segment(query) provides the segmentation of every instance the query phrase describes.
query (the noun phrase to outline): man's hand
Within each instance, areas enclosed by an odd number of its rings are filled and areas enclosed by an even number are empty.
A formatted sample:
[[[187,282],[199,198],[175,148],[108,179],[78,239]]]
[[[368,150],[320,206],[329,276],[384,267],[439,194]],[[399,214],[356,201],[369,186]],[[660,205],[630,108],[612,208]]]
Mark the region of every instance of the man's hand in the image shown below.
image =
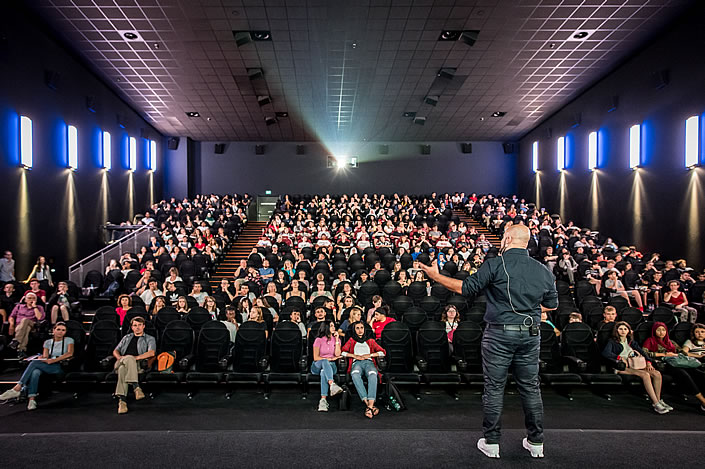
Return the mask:
[[[439,272],[437,263],[433,262],[429,267],[425,264],[420,262],[419,266],[424,272],[431,280],[436,280],[440,274]]]

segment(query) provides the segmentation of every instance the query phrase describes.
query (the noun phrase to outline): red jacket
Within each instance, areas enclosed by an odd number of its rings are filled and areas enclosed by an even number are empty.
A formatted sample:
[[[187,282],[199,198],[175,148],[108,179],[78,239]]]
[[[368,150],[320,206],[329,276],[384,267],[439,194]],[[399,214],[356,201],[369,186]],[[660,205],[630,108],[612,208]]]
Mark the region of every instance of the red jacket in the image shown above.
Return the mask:
[[[366,343],[369,347],[371,353],[383,352],[386,356],[386,351],[380,346],[377,343],[374,339],[368,339]],[[351,337],[348,340],[342,348],[340,352],[346,352],[354,355],[354,348],[356,343],[357,343],[355,339]],[[378,370],[378,376],[381,383],[382,375],[378,368],[377,363],[376,357],[372,357],[373,364]],[[348,364],[347,373],[349,374],[351,371],[353,360],[352,358],[348,358]]]

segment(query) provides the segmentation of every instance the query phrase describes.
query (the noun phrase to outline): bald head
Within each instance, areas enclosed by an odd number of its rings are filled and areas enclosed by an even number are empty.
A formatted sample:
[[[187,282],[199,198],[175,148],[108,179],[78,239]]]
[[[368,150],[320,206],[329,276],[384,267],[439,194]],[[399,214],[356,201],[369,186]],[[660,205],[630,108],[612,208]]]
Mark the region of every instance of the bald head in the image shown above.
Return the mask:
[[[526,249],[529,242],[530,232],[527,226],[518,224],[509,226],[505,231],[503,239],[506,249],[515,248]]]

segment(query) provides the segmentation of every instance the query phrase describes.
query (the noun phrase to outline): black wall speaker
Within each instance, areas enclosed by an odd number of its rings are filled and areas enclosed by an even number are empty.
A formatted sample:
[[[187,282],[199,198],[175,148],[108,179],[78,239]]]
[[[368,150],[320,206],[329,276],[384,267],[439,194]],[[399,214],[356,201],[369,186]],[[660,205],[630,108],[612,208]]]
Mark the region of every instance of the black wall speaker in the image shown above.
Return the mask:
[[[426,155],[430,155],[431,153],[431,145],[425,144],[423,145],[421,145],[421,154]]]
[[[296,145],[296,154],[299,155],[304,155],[305,153],[305,149],[306,149],[305,145]]]
[[[651,74],[650,81],[651,79],[651,86],[656,89],[661,89],[668,85],[670,81],[670,77],[669,70],[665,69],[666,70],[660,70]]]
[[[503,149],[505,154],[510,154],[515,153],[516,145],[513,143],[503,143]]]
[[[216,143],[214,146],[214,153],[217,154],[223,154],[225,150],[225,144],[223,143]]]
[[[170,150],[177,150],[179,145],[180,139],[179,137],[169,137],[167,141],[167,148]]]
[[[49,88],[53,90],[57,90],[59,83],[60,76],[59,72],[52,70],[45,70],[44,75],[45,84]]]
[[[86,106],[89,111],[93,113],[97,112],[97,102],[95,97],[93,96],[87,96],[86,99]]]
[[[379,145],[378,152],[382,155],[387,155],[389,152],[389,145],[383,144],[381,145]]]
[[[265,145],[256,145],[255,148],[255,154],[258,155],[263,155],[265,152]]]
[[[469,154],[472,153],[472,144],[470,143],[462,143],[461,146],[461,152],[465,154]]]

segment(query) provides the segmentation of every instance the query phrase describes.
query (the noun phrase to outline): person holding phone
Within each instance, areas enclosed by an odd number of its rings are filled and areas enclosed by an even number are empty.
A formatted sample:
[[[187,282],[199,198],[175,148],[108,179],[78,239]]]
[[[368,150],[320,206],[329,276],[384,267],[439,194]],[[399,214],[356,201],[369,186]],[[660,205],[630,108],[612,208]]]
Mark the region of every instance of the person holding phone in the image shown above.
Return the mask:
[[[334,322],[326,320],[321,321],[316,338],[313,344],[313,362],[311,366],[311,373],[320,375],[321,397],[318,408],[318,412],[327,412],[329,407],[327,397],[330,389],[330,395],[334,396],[342,392],[342,388],[335,383],[333,378],[337,372],[337,368],[335,362],[341,355],[341,343]]]

